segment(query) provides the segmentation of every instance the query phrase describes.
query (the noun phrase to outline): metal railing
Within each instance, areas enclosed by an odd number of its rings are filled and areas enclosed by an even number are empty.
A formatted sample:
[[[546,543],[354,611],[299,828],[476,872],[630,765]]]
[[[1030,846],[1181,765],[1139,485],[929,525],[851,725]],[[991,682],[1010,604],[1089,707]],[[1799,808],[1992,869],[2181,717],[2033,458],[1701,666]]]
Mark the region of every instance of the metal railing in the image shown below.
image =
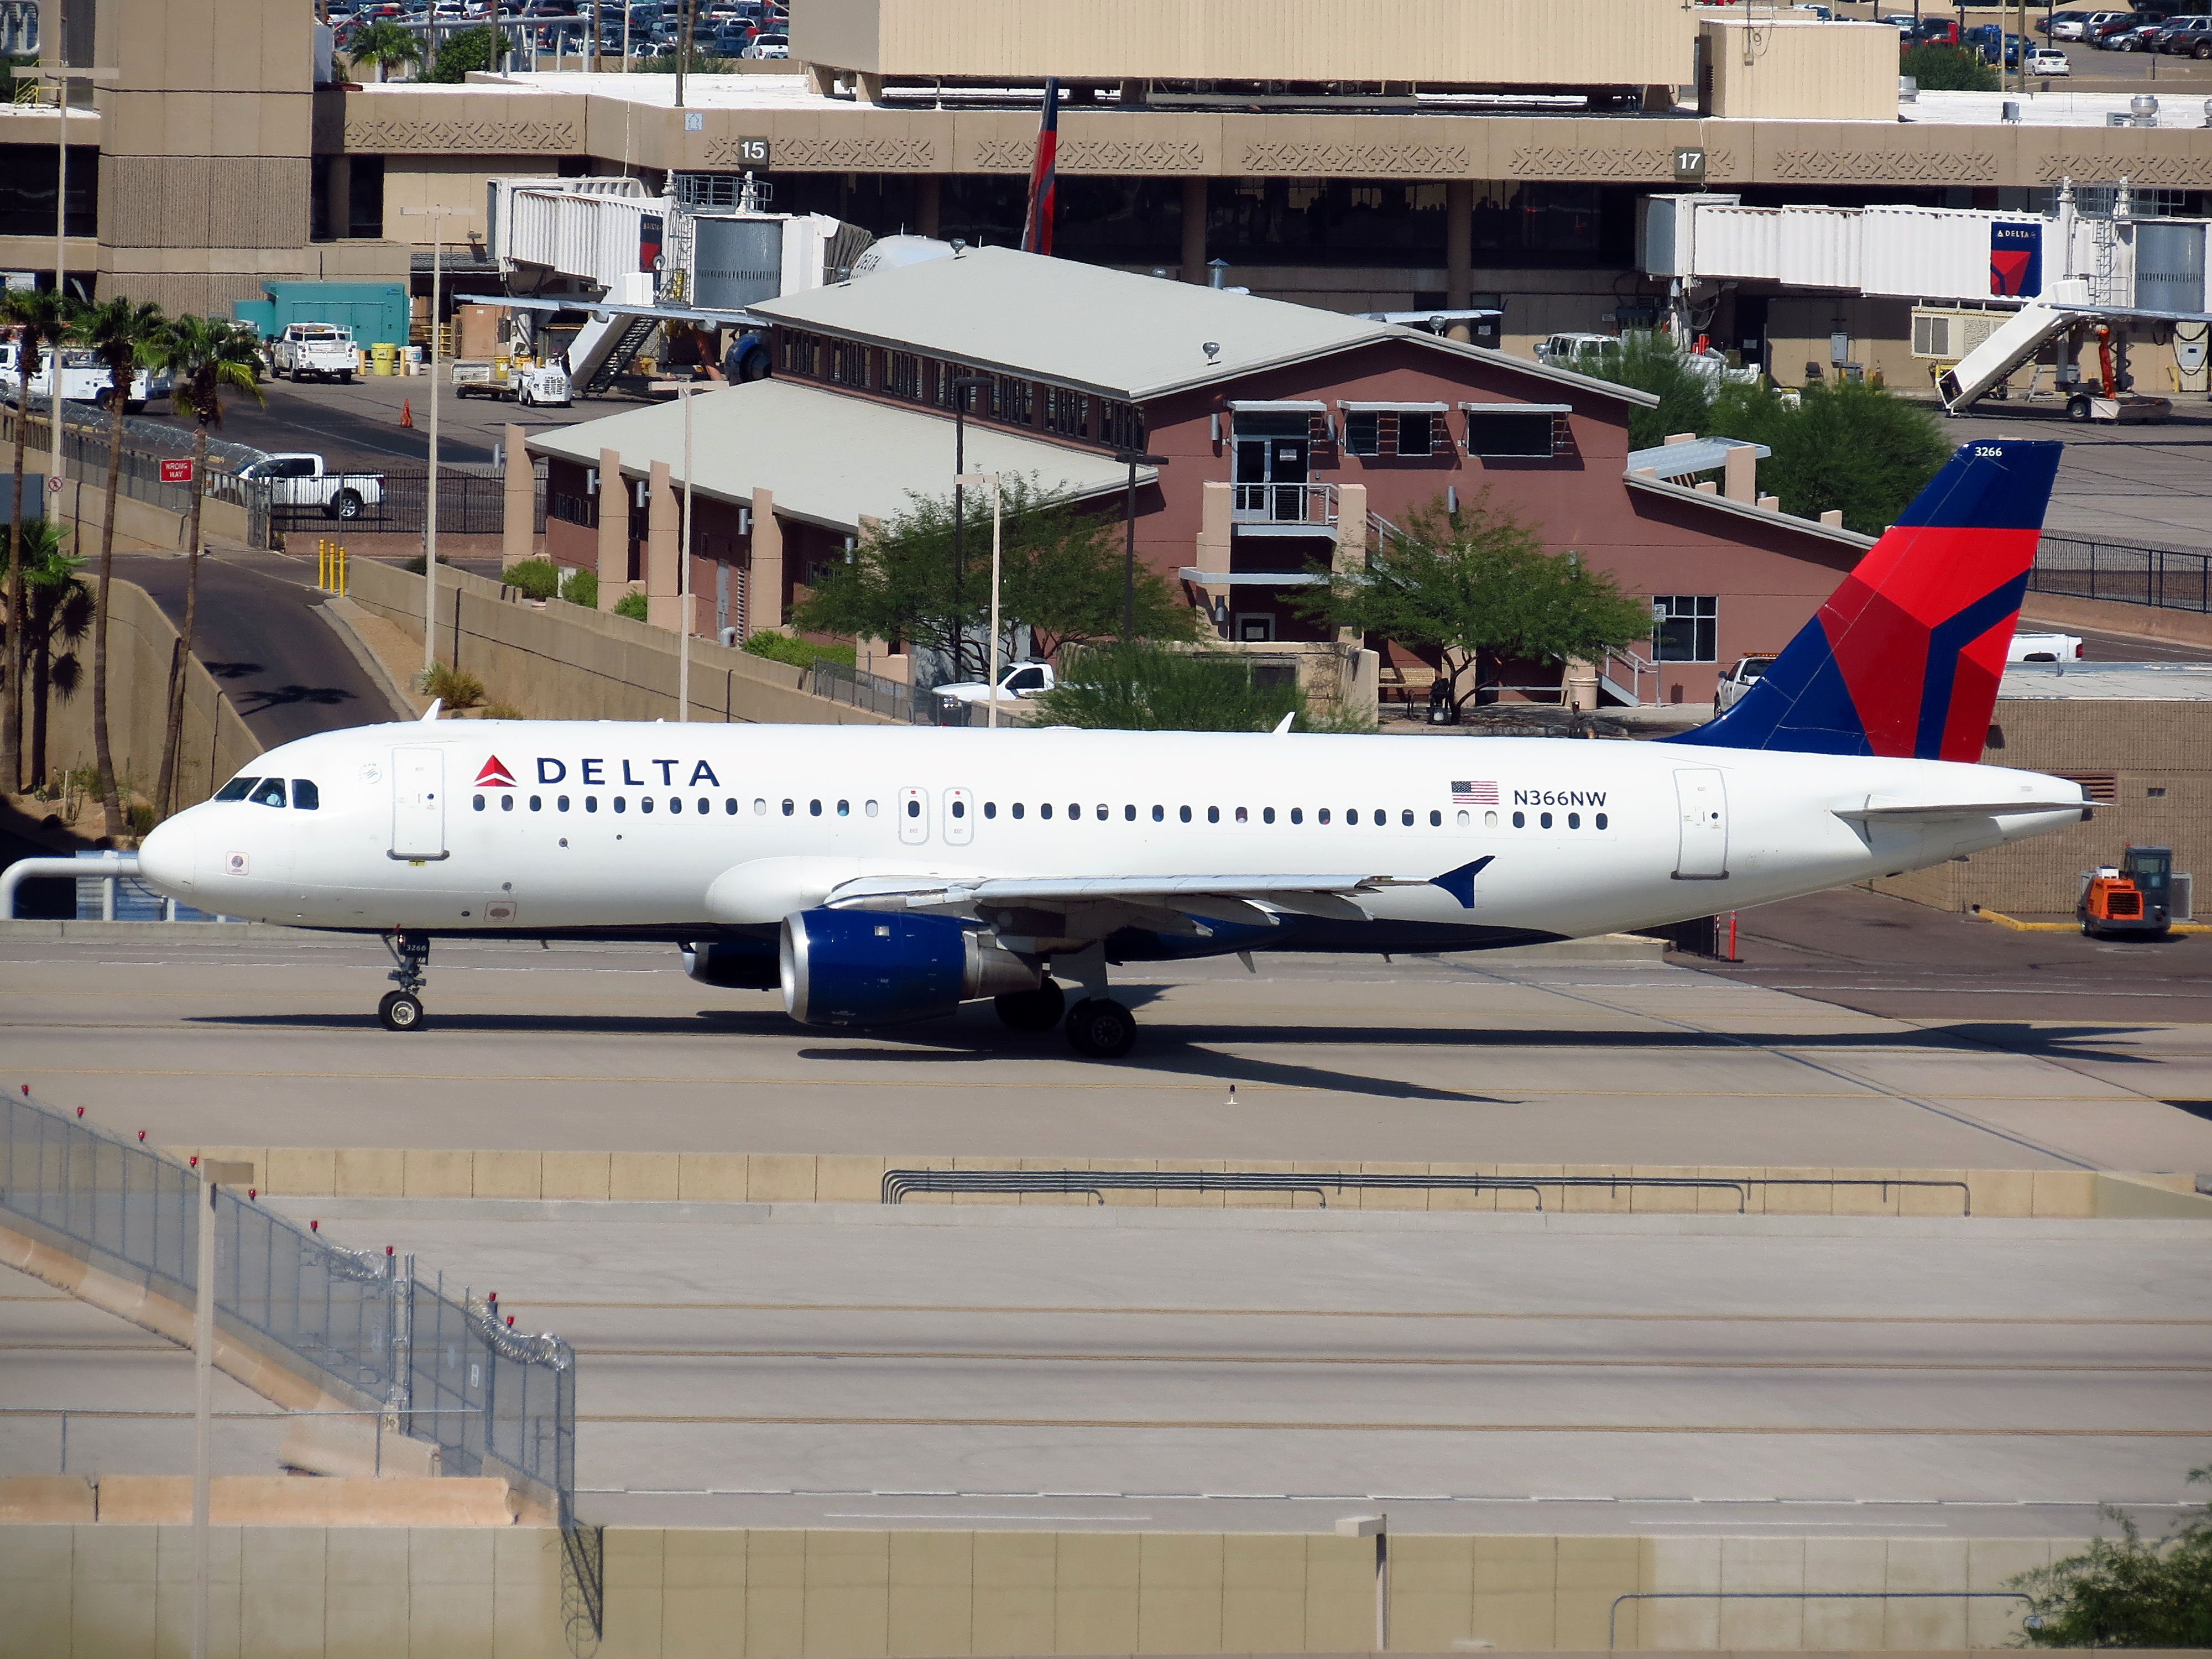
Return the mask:
[[[819,656],[808,672],[805,688],[811,694],[910,724],[964,726],[982,723],[977,706],[956,698],[947,698]]]
[[[2040,541],[2027,585],[2032,592],[2212,614],[2212,555],[2133,544],[2045,535]]]
[[[576,1601],[597,1633],[602,1625],[599,1542],[574,1516],[574,1356],[559,1337],[526,1335],[500,1323],[495,1303],[454,1299],[416,1278],[412,1256],[374,1256],[340,1249],[226,1188],[216,1193],[216,1318],[226,1334],[337,1395],[392,1419],[398,1431],[437,1445],[447,1474],[501,1475],[551,1504],[563,1534]],[[146,1146],[121,1140],[21,1097],[0,1097],[0,1222],[186,1310],[197,1301],[197,1232],[202,1184],[193,1170]]]
[[[1656,702],[1661,685],[1659,665],[1628,647],[1607,651],[1596,663],[1601,683],[1618,695],[1626,692],[1628,701],[1639,707],[1646,702],[1643,689],[1644,678],[1650,677],[1653,689],[1651,701]]]
[[[192,456],[196,441],[194,428],[126,415],[118,492],[182,517],[189,515],[192,491],[190,484],[164,483],[160,477],[161,462]],[[239,501],[247,510],[247,546],[259,550],[270,545],[267,490],[240,483],[234,471],[266,457],[264,451],[218,440],[209,443],[207,492],[210,496]],[[69,475],[94,492],[106,489],[112,432],[109,416],[94,404],[64,402],[63,453]],[[34,453],[51,452],[51,399],[34,392],[28,398],[29,444]],[[26,417],[21,408],[0,402],[0,445],[12,446],[16,422]]]
[[[1529,1193],[1543,1211],[1542,1190],[1603,1190],[1617,1195],[1623,1189],[1732,1191],[1738,1200],[1738,1213],[1747,1213],[1749,1189],[1778,1187],[1878,1188],[1886,1205],[1892,1188],[1945,1188],[1959,1191],[1964,1216],[1971,1216],[1971,1189],[1963,1181],[1908,1178],[1769,1177],[1404,1174],[1357,1171],[1307,1172],[1176,1170],[1042,1170],[897,1169],[887,1170],[881,1182],[881,1202],[897,1205],[909,1194],[1085,1194],[1103,1203],[1108,1190],[1313,1194],[1326,1208],[1328,1193],[1351,1190],[1445,1190]]]
[[[321,503],[268,505],[266,488],[260,491],[264,508],[279,528],[298,530],[338,525],[351,532],[420,535],[428,523],[428,470],[425,467],[382,470],[379,501],[363,502],[355,517],[334,520]],[[441,466],[439,471],[439,531],[445,535],[495,535],[503,531],[506,507],[504,476],[497,470]],[[547,507],[545,465],[541,459],[534,468],[532,532],[544,531]],[[233,480],[224,493],[233,500],[252,494],[254,487]]]
[[[1280,524],[1330,528],[1337,523],[1338,509],[1335,486],[1326,483],[1239,483],[1232,484],[1232,522],[1238,524]]]

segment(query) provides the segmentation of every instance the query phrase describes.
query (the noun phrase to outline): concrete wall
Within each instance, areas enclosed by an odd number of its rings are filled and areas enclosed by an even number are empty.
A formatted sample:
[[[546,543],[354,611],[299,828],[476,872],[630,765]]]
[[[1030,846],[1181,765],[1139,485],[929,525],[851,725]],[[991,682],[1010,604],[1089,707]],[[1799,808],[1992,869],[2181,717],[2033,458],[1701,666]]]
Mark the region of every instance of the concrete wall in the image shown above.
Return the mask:
[[[2212,915],[2212,704],[2123,701],[2001,699],[1996,707],[1983,763],[2083,777],[2112,778],[2114,802],[2097,806],[2092,822],[1872,884],[1875,889],[1940,908],[1961,910],[1978,905],[2012,915],[2073,914],[2080,871],[2113,862],[2128,843],[2166,844],[2174,849],[2176,871],[2193,873],[2206,883],[2198,908]]]
[[[1226,1170],[1226,1159],[1012,1158],[972,1155],[755,1154],[658,1152],[556,1152],[191,1146],[166,1148],[172,1154],[250,1163],[261,1189],[275,1197],[392,1197],[780,1203],[876,1203],[886,1169]],[[1750,1213],[1832,1216],[1959,1216],[1968,1196],[1974,1217],[2069,1218],[2130,1216],[2212,1219],[2212,1200],[2195,1195],[2191,1175],[2118,1176],[2080,1170],[1687,1168],[1407,1163],[1320,1164],[1237,1159],[1235,1168],[1258,1171],[1304,1170],[1448,1176],[1695,1176],[1714,1180],[1806,1177],[1871,1182],[1890,1179],[1966,1182],[1966,1195],[1948,1187],[1751,1187],[1746,1199]],[[1545,1206],[1573,1213],[1735,1213],[1737,1195],[1729,1188],[1626,1188],[1545,1192]],[[1527,1192],[1399,1188],[1330,1193],[1331,1207],[1407,1211],[1530,1211],[1535,1202]],[[1105,1202],[1115,1206],[1312,1207],[1315,1194],[1109,1191]],[[905,1203],[1092,1204],[1087,1194],[913,1194]]]
[[[118,580],[111,587],[109,708],[111,738],[116,766],[141,793],[150,797],[157,777],[165,732],[167,678],[178,632],[144,589]],[[179,765],[179,804],[185,806],[204,799],[262,748],[201,662],[195,659],[188,664]],[[89,676],[91,642],[89,633],[79,647],[88,672],[82,690],[67,702],[56,694],[50,703],[47,757],[50,769],[65,770],[93,763],[92,697]],[[28,766],[30,712],[26,698],[24,754]],[[94,800],[82,823],[97,824],[100,809]]]
[[[618,1528],[605,1532],[606,1613],[599,1659],[829,1659],[891,1655],[1360,1652],[1373,1646],[1373,1544],[1333,1535]],[[2077,1541],[2032,1539],[1441,1536],[1396,1534],[1391,1540],[1390,1643],[1396,1650],[1603,1650],[1616,1597],[1640,1590],[2002,1590],[2013,1576],[2080,1549]],[[548,1529],[216,1528],[215,1654],[243,1656],[408,1654],[550,1659],[570,1651],[560,1625],[560,1535]],[[191,1595],[189,1528],[98,1524],[0,1528],[0,1659],[183,1652]],[[2019,1602],[1960,1600],[1621,1602],[1617,1618],[1620,1648],[1842,1650],[1996,1648],[2017,1639]]]
[[[511,703],[532,719],[646,720],[675,717],[679,643],[672,634],[635,620],[555,601],[538,606],[489,579],[441,568],[436,654],[441,661],[482,678],[490,701]],[[691,643],[692,719],[816,724],[887,724],[885,718],[814,696],[799,688],[805,672],[696,638]],[[350,566],[350,597],[358,604],[421,639],[423,579],[396,567],[363,560]]]

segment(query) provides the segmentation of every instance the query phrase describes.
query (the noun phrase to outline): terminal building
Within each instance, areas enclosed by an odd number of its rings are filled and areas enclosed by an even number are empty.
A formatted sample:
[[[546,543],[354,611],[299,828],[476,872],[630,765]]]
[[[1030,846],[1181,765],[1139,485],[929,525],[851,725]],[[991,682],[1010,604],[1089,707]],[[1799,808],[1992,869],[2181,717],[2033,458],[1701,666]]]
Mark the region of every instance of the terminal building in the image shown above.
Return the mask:
[[[1022,6],[975,0],[799,0],[789,64],[687,80],[658,73],[532,73],[527,54],[462,85],[338,82],[325,33],[301,0],[87,0],[39,38],[44,57],[116,72],[78,88],[68,133],[69,272],[180,310],[222,312],[276,279],[408,280],[426,300],[433,224],[464,283],[501,281],[488,208],[495,179],[631,177],[650,193],[752,179],[776,211],[825,214],[878,236],[902,230],[989,246],[1017,241],[1044,77],[1063,85],[1058,255],[1351,312],[1489,307],[1503,313],[1496,343],[1521,356],[1547,335],[1648,321],[1679,295],[1643,256],[1651,198],[1689,191],[1726,193],[1751,207],[1891,205],[2043,214],[2069,179],[2092,212],[2122,190],[2134,216],[2203,216],[2212,196],[2212,153],[2198,101],[2062,94],[1900,95],[1893,31],[1882,24],[1802,21],[1644,0],[1471,0],[1448,17],[1411,0],[1287,1],[1259,28],[1234,9],[1206,7],[1172,29],[1140,0]],[[1924,384],[1911,350],[1913,297],[1832,285],[1742,283],[1705,294],[1693,322],[1790,385],[1828,364]],[[0,270],[52,280],[58,112],[13,106],[0,113]]]

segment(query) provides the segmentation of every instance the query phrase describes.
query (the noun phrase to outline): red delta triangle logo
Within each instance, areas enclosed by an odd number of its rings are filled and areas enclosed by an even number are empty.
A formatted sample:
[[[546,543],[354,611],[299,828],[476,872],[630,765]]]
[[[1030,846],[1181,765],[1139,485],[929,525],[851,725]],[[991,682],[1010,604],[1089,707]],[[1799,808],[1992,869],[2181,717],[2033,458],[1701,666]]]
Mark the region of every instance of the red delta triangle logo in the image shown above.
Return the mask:
[[[487,759],[475,779],[475,787],[515,787],[514,780],[502,762],[495,756]]]

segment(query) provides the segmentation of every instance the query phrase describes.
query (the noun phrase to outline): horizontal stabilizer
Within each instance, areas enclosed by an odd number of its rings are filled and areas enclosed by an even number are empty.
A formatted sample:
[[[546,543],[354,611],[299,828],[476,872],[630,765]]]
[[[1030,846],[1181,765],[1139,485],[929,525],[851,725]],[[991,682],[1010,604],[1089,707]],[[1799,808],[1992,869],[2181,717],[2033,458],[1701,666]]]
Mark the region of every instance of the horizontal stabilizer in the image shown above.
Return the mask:
[[[1834,816],[1845,820],[1898,819],[2009,816],[2080,809],[2086,821],[2090,813],[2087,803],[2078,799],[2069,800],[2017,800],[1970,803],[1938,803],[1873,805],[1834,809]]]

